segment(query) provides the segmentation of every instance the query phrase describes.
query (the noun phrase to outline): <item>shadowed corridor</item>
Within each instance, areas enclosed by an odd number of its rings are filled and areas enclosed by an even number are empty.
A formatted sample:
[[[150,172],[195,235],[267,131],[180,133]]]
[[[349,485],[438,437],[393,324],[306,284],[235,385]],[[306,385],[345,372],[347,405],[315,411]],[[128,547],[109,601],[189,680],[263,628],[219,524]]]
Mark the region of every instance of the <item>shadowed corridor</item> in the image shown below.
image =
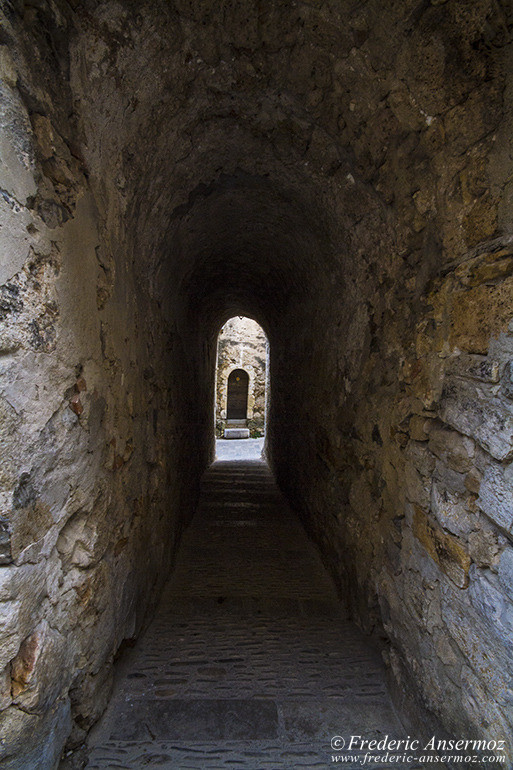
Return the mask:
[[[356,733],[368,738],[405,737],[386,692],[383,667],[377,648],[345,616],[317,552],[278,491],[267,465],[260,461],[216,461],[203,478],[199,508],[179,548],[176,566],[165,588],[157,613],[140,641],[124,658],[108,711],[91,734],[88,770],[119,768],[135,770],[146,766],[171,770],[241,768],[325,768],[332,758],[331,737]],[[343,766],[353,768],[361,765],[350,763]]]
[[[505,0],[335,0],[4,0],[0,17],[0,769],[29,770],[83,770],[84,746],[90,745],[89,768],[197,767],[311,767],[331,765],[330,738],[354,729],[364,736],[401,731],[385,693],[384,670],[395,708],[411,717],[411,736],[481,741],[491,764],[513,764],[513,6]],[[215,463],[215,438],[264,434],[266,465]],[[264,340],[238,348],[219,332],[241,316],[260,326]],[[227,381],[235,369],[243,386],[233,421]]]

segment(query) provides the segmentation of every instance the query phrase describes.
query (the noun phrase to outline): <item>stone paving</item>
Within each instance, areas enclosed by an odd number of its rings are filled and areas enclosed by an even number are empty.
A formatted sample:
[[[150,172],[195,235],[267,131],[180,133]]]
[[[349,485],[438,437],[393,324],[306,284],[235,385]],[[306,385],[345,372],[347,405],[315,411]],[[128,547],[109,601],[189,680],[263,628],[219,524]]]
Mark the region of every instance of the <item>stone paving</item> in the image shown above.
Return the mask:
[[[264,438],[250,439],[216,439],[216,461],[222,461],[235,460],[239,461],[244,460],[252,460],[261,461],[264,444]]]
[[[139,643],[123,658],[109,709],[90,737],[87,770],[159,768],[169,770],[190,770],[326,768],[334,764],[331,737],[356,733],[369,738],[405,735],[387,694],[380,655],[367,638],[344,617],[333,588],[316,551],[298,521],[282,500],[265,463],[255,462],[215,462],[204,478],[199,510],[183,539],[177,563],[154,619]],[[362,767],[360,760],[343,763],[346,768]]]

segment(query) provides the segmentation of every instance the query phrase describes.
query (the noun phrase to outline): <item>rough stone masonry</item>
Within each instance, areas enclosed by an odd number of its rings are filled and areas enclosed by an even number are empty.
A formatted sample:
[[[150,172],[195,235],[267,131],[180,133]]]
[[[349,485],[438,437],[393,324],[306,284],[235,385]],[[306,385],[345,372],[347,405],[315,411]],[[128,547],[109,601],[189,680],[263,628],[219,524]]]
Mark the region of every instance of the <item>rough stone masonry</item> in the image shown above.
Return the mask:
[[[513,150],[513,62],[511,6],[506,0],[406,0],[399,2],[327,0],[3,0],[0,36],[0,320],[1,499],[0,507],[0,736],[3,768],[55,767],[63,746],[78,745],[107,704],[114,657],[122,645],[135,637],[155,602],[197,498],[199,477],[212,456],[216,338],[221,325],[233,315],[249,315],[265,327],[270,342],[272,389],[266,451],[281,488],[301,515],[354,618],[366,629],[388,637],[388,661],[399,699],[420,715],[429,712],[450,734],[505,740],[513,763]]]

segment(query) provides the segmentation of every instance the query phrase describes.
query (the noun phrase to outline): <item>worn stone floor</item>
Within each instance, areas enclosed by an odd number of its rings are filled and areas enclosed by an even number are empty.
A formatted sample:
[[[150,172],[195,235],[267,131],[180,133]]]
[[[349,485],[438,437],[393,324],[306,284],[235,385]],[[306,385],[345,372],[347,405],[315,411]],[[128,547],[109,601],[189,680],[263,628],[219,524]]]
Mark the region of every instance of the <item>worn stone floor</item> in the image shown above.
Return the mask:
[[[264,446],[264,438],[257,438],[255,439],[250,438],[246,439],[216,439],[215,445],[216,451],[216,461],[241,460],[262,460],[262,454]]]
[[[255,461],[215,463],[204,477],[200,507],[183,540],[176,565],[151,626],[122,662],[108,711],[90,737],[87,770],[159,768],[190,770],[325,768],[335,763],[334,757],[344,752],[331,749],[331,738],[358,734],[368,738],[405,735],[389,700],[379,653],[354,625],[345,620],[332,585],[311,542],[281,496],[265,463]],[[362,758],[356,758],[343,763],[346,768],[362,767]],[[391,767],[374,762],[371,767]]]

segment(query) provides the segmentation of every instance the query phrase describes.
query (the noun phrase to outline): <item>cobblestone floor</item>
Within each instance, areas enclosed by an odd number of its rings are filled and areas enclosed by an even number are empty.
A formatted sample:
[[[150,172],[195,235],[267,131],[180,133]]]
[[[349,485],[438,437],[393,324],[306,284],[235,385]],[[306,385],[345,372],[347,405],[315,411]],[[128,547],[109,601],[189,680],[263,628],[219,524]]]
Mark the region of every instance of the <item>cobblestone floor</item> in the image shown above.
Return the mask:
[[[345,620],[332,585],[302,527],[281,498],[266,465],[256,462],[215,462],[204,479],[199,509],[183,540],[176,565],[152,624],[133,650],[125,655],[107,713],[90,736],[88,770],[157,768],[190,770],[327,768],[334,764],[330,740],[336,735],[360,734],[368,738],[405,735],[388,699],[379,653],[355,626]],[[361,767],[361,761],[343,762],[345,768]]]

